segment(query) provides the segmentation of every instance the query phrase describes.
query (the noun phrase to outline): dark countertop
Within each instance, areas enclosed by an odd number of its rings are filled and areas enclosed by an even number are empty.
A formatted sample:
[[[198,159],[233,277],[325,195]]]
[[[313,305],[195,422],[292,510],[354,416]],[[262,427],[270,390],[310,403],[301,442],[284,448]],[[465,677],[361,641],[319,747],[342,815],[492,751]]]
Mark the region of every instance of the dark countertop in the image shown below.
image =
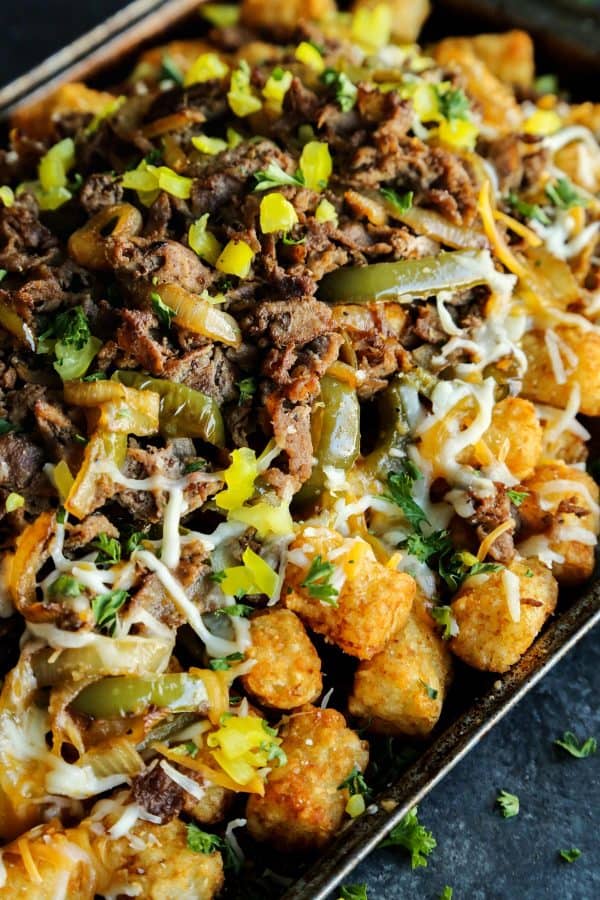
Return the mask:
[[[553,747],[554,740],[570,729],[581,738],[595,735],[600,741],[600,646],[597,631],[580,644],[420,805],[419,820],[433,831],[438,843],[427,867],[412,871],[402,850],[378,850],[357,869],[347,883],[367,882],[369,900],[437,900],[445,884],[454,887],[454,900],[593,900],[600,897],[600,858],[598,835],[600,828],[600,753],[586,760],[576,760]],[[5,83],[126,4],[115,0],[88,0],[74,4],[69,0],[24,0],[10,5],[4,0],[2,15],[4,37],[0,65],[0,85]],[[493,806],[498,790],[505,789],[520,796],[520,816],[505,821]],[[558,850],[573,847],[583,850],[582,856],[571,866],[559,858]]]

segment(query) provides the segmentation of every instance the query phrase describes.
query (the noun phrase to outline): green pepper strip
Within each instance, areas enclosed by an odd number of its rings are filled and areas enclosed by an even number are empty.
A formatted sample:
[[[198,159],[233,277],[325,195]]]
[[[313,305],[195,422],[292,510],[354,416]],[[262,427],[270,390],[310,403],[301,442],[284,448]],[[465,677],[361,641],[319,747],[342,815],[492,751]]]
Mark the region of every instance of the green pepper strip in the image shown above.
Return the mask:
[[[406,440],[410,430],[406,418],[401,394],[402,378],[397,376],[378,397],[377,408],[378,420],[380,424],[380,429],[374,449],[361,460],[360,465],[370,475],[384,479],[389,471],[393,469],[397,464],[393,451],[404,451]]]
[[[131,371],[119,370],[114,377],[126,386],[154,391],[161,396],[159,417],[161,434],[166,438],[187,437],[200,438],[214,445],[222,447],[225,439],[223,419],[217,403],[210,397],[185,385],[144,375]]]
[[[493,269],[488,251],[461,250],[450,252],[441,252],[438,256],[434,256],[339,269],[324,276],[319,285],[319,299],[333,303],[364,303],[405,298],[407,302],[414,296],[427,296],[442,290],[464,288],[487,282],[493,274]]]
[[[120,676],[104,678],[83,689],[72,702],[71,707],[75,712],[82,713],[96,718],[107,719],[140,714],[150,707],[167,708],[173,711],[189,711],[206,712],[208,708],[206,689],[201,678],[186,673],[143,677]]]
[[[360,409],[355,389],[344,383],[329,376],[323,376],[321,383],[321,394],[313,411],[311,423],[314,451],[317,462],[314,466],[310,477],[296,497],[297,503],[304,504],[317,500],[325,488],[326,482],[324,467],[329,466],[349,471],[358,456],[360,445]]]

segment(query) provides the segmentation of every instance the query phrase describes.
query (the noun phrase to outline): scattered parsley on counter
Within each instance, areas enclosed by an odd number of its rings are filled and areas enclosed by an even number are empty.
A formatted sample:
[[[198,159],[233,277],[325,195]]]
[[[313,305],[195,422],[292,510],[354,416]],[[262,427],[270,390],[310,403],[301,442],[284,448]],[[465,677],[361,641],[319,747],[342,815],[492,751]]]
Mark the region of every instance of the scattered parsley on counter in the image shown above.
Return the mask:
[[[419,823],[417,815],[419,809],[415,807],[406,814],[398,825],[394,827],[387,838],[381,843],[381,847],[392,846],[401,846],[411,853],[411,865],[413,869],[423,866],[427,866],[427,858],[436,847],[437,843],[431,832]]]
[[[339,900],[368,900],[368,897],[366,884],[362,884],[346,885],[341,887]]]
[[[555,740],[554,744],[567,752],[574,757],[580,759],[587,758],[596,752],[597,748],[597,741],[594,737],[590,737],[579,745],[576,735],[569,731],[565,731],[561,739]]]
[[[442,891],[439,900],[452,900],[453,894],[453,888],[447,885],[446,885]]]
[[[502,816],[505,818],[511,818],[517,816],[519,812],[519,797],[504,790],[501,790],[496,800],[496,801],[502,812]]]
[[[577,848],[572,848],[570,849],[564,849],[559,851],[559,854],[562,859],[568,863],[572,863],[578,859],[582,855],[582,851]]]

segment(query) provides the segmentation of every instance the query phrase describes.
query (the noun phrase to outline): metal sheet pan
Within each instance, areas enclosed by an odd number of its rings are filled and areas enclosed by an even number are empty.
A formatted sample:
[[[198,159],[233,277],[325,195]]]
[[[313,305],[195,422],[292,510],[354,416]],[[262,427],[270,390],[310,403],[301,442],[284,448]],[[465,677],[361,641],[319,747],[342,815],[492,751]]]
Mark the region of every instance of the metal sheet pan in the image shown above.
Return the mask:
[[[287,889],[282,900],[323,900],[399,821],[403,816],[444,778],[452,769],[533,686],[600,621],[600,580],[598,576],[581,595],[562,599],[558,614],[521,660],[505,675],[487,679],[484,690],[433,740],[416,761],[397,781],[376,798],[377,812],[350,823],[318,860]],[[149,44],[161,41],[188,24],[186,34],[194,33],[198,0],[137,0],[30,71],[0,90],[0,124],[5,123],[16,108],[41,98],[60,84],[73,79],[99,79],[105,82],[130,57]],[[449,9],[467,14],[469,31],[479,28],[518,26],[528,28],[550,47],[558,19],[548,13],[548,5],[526,1],[500,3],[493,0],[442,0],[427,31],[432,34],[446,34]],[[570,63],[600,69],[600,18],[591,30],[588,22],[584,41],[579,42],[579,24],[571,17],[573,28],[568,31]],[[453,20],[453,33],[460,33],[466,20]],[[565,14],[556,10],[557,18]]]

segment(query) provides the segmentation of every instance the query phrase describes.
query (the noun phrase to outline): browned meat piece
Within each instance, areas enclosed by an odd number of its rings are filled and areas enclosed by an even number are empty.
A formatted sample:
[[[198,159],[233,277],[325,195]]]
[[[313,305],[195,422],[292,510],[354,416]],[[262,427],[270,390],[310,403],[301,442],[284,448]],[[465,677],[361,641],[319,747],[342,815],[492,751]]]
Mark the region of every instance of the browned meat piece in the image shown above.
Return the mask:
[[[219,405],[235,400],[239,394],[235,384],[239,377],[239,370],[229,359],[225,352],[217,346],[210,344],[198,349],[192,350],[180,358],[169,359],[164,366],[164,377],[172,381],[181,382],[212,397]]]
[[[41,471],[45,461],[45,452],[24,435],[12,433],[0,436],[0,485],[5,486],[8,490],[19,492],[26,488]]]
[[[489,497],[471,497],[476,512],[468,520],[476,529],[477,538],[480,542],[499,525],[507,521],[511,516],[511,504],[505,486],[500,483],[495,483],[496,490],[495,494]],[[513,537],[515,526],[499,535],[490,547],[488,554],[493,560],[503,563],[510,563],[515,553]]]
[[[98,537],[102,533],[114,538],[119,537],[119,531],[103,514],[94,514],[89,516],[79,523],[69,523],[66,528],[67,532],[65,543],[66,550],[76,550],[87,546]]]
[[[0,206],[0,267],[12,272],[25,272],[39,263],[56,261],[59,250],[59,241],[46,226],[42,225],[38,217],[37,206],[31,195],[25,194],[10,207]]]
[[[160,375],[164,373],[166,360],[173,355],[173,351],[169,346],[165,337],[160,334],[158,319],[153,313],[147,310],[129,309],[122,309],[120,313],[122,323],[116,333],[116,340],[118,347],[132,358],[142,368],[154,375]]]
[[[434,344],[444,342],[448,337],[441,324],[436,308],[430,304],[418,307],[416,321],[413,327],[413,333],[424,342]]]
[[[160,818],[161,824],[168,822],[181,812],[184,800],[184,790],[172,780],[158,763],[133,779],[132,786],[132,799],[151,814]]]
[[[79,196],[79,201],[89,216],[93,216],[106,207],[120,203],[123,197],[124,190],[119,180],[109,173],[94,173],[87,178],[82,187]]]
[[[312,469],[313,448],[310,427],[311,408],[307,405],[292,405],[278,392],[273,392],[266,399],[265,406],[270,420],[277,445],[283,449],[287,457],[289,474],[297,480],[296,489],[309,477]]]
[[[154,241],[140,236],[129,240],[115,238],[107,239],[107,256],[116,276],[132,296],[142,301],[146,301],[153,285],[164,283],[175,283],[194,293],[201,293],[210,282],[212,275],[193,251],[177,242],[169,240],[160,240]]]
[[[437,208],[447,217],[457,223],[470,224],[476,213],[476,196],[472,180],[463,163],[443,148],[428,146],[417,138],[392,136],[387,132],[378,138],[375,143],[362,146],[356,151],[348,169],[338,179],[342,184],[352,187],[379,187],[382,183],[393,182],[404,190],[409,189],[415,192],[417,201]]]
[[[49,398],[46,391],[42,388],[41,395],[33,404],[33,413],[35,417],[38,431],[45,446],[54,462],[58,462],[63,459],[76,470],[80,461],[82,448],[74,438],[79,432],[67,414],[64,406]]]

